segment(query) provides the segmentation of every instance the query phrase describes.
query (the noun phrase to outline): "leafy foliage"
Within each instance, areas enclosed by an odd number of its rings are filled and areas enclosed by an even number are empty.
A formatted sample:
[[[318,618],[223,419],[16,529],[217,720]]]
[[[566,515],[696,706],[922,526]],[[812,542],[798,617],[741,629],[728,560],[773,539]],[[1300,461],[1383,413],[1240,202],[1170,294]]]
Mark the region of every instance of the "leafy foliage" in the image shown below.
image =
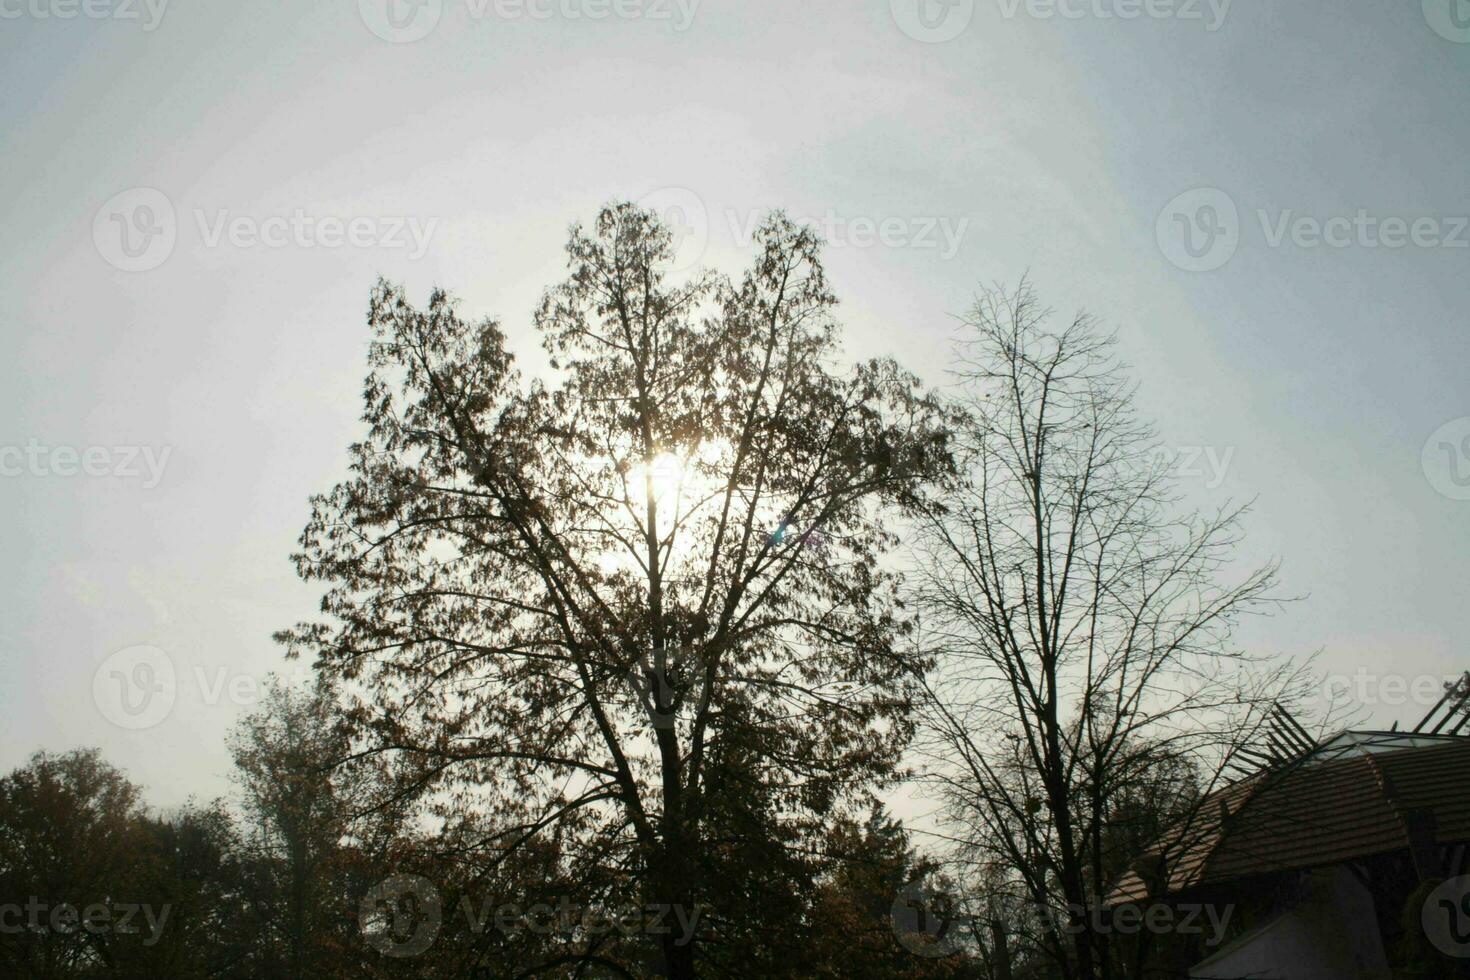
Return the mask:
[[[568,279],[548,291],[534,319],[554,371],[532,382],[518,374],[498,323],[465,321],[442,291],[422,311],[386,282],[375,289],[368,317],[375,334],[364,398],[368,438],[352,448],[352,477],[316,500],[297,561],[302,576],[327,583],[326,619],[282,634],[293,651],[311,652],[324,672],[365,692],[352,716],[361,748],[391,756],[404,777],[439,795],[443,819],[475,809],[502,830],[491,846],[504,852],[550,833],[568,868],[619,867],[646,900],[690,907],[723,900],[710,889],[727,838],[796,849],[832,813],[894,774],[908,736],[917,660],[899,649],[909,625],[881,556],[896,542],[884,521],[921,504],[923,483],[946,466],[945,429],[915,379],[884,359],[839,369],[838,330],[815,236],[777,214],[761,227],[755,264],[737,284],[709,272],[670,282],[671,237],[652,214],[627,204],[604,210],[591,233],[572,229]],[[662,953],[678,976],[690,974],[694,951],[665,942]]]

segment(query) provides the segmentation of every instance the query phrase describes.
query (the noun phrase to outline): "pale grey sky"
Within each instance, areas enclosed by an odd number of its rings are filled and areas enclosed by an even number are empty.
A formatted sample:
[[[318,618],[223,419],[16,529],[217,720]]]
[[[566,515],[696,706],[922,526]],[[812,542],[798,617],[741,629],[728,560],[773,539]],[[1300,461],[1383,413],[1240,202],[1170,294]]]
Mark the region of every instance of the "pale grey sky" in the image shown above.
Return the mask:
[[[269,633],[313,611],[315,598],[287,564],[311,492],[331,486],[357,433],[368,288],[380,272],[423,296],[437,283],[461,295],[467,313],[499,315],[530,355],[529,315],[542,288],[560,276],[566,227],[612,199],[646,197],[688,220],[686,256],[736,271],[747,257],[740,231],[770,206],[817,220],[834,241],[827,257],[857,356],[889,352],[941,382],[954,321],[981,282],[1014,283],[1023,272],[1060,312],[1084,306],[1117,328],[1191,495],[1200,502],[1257,497],[1246,557],[1282,557],[1287,590],[1311,596],[1243,635],[1255,649],[1298,655],[1320,648],[1329,672],[1412,678],[1470,667],[1464,635],[1470,544],[1470,240],[1464,160],[1470,147],[1470,4],[1455,0],[1387,4],[1309,0],[878,0],[792,3],[710,0],[336,0],[282,5],[128,0],[0,0],[1,327],[10,356],[0,368],[0,502],[6,615],[0,621],[0,769],[38,749],[98,744],[164,805],[225,789],[224,732],[251,700],[250,680],[282,665]],[[163,650],[176,675],[169,700],[118,705],[113,674],[162,684],[156,653]],[[1377,719],[1416,718],[1421,705],[1381,703]]]

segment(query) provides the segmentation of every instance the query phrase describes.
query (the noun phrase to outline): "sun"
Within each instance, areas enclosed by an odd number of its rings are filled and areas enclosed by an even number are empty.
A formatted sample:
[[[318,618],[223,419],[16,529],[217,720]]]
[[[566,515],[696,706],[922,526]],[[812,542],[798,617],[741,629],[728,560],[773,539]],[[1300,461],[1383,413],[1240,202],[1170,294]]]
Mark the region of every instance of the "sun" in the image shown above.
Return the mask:
[[[726,459],[724,443],[708,440],[683,452],[661,449],[645,462],[634,463],[625,471],[627,504],[641,524],[651,503],[661,529],[690,520],[697,511],[714,506],[725,491],[725,480],[721,475],[721,462]]]
[[[678,506],[678,500],[685,490],[686,468],[683,460],[672,452],[660,452],[647,464],[640,464],[632,468],[629,487],[633,500],[641,511],[650,500],[657,507]]]

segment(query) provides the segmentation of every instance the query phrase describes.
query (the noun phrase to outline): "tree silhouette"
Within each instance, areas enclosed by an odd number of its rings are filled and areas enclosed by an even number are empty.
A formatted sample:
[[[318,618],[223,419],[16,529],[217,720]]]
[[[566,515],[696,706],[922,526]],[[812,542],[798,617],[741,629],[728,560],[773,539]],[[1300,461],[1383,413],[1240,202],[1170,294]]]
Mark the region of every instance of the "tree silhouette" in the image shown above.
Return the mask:
[[[1177,490],[1158,454],[1154,429],[1135,412],[1132,383],[1108,338],[1084,315],[1057,329],[1025,283],[1014,292],[986,292],[975,305],[958,352],[956,396],[965,411],[953,430],[957,469],[942,510],[930,510],[916,551],[927,640],[944,653],[926,699],[934,773],[971,848],[1008,868],[1011,887],[1033,908],[1046,910],[1037,939],[1058,975],[1086,979],[1124,975],[1105,931],[1090,928],[1085,910],[1102,902],[1118,868],[1108,863],[1121,829],[1116,821],[1177,815],[1221,781],[1222,764],[1257,734],[1273,705],[1295,689],[1300,669],[1287,661],[1268,667],[1229,641],[1239,618],[1271,607],[1277,568],[1268,564],[1229,580],[1243,507],[1202,514],[1179,508]]]
[[[899,649],[909,625],[882,557],[896,541],[884,523],[921,504],[923,483],[946,466],[945,433],[935,404],[890,360],[839,367],[838,330],[814,235],[777,214],[760,228],[754,265],[737,284],[710,272],[671,282],[671,238],[652,213],[625,204],[603,210],[590,234],[574,227],[568,244],[569,278],[548,291],[534,319],[552,368],[544,381],[522,378],[496,321],[466,322],[442,291],[420,310],[388,283],[373,291],[364,440],[352,447],[351,477],[315,500],[296,565],[304,578],[327,583],[323,620],[283,632],[282,639],[356,694],[355,737],[361,750],[391,757],[403,778],[433,795],[446,817],[480,806],[500,829],[492,846],[506,853],[546,834],[558,840],[568,866],[619,867],[645,902],[708,911],[693,942],[656,936],[661,967],[672,977],[693,977],[701,939],[733,927],[721,919],[722,840],[761,840],[794,852],[820,833],[822,822],[898,771],[920,662]],[[823,548],[803,547],[810,531],[820,531]]]

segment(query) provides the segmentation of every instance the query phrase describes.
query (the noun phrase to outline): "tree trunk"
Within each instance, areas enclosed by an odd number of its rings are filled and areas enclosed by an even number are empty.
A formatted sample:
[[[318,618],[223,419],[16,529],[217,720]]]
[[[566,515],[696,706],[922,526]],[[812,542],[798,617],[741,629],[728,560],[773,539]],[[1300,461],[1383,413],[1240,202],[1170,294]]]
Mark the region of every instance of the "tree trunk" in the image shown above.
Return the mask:
[[[688,944],[677,945],[678,935],[671,933],[663,938],[662,945],[665,961],[666,976],[673,980],[695,980],[697,975],[695,969],[694,943],[692,939]]]
[[[1009,941],[1004,922],[999,919],[993,919],[990,923],[993,953],[993,980],[1013,980],[1013,976],[1009,945]]]

